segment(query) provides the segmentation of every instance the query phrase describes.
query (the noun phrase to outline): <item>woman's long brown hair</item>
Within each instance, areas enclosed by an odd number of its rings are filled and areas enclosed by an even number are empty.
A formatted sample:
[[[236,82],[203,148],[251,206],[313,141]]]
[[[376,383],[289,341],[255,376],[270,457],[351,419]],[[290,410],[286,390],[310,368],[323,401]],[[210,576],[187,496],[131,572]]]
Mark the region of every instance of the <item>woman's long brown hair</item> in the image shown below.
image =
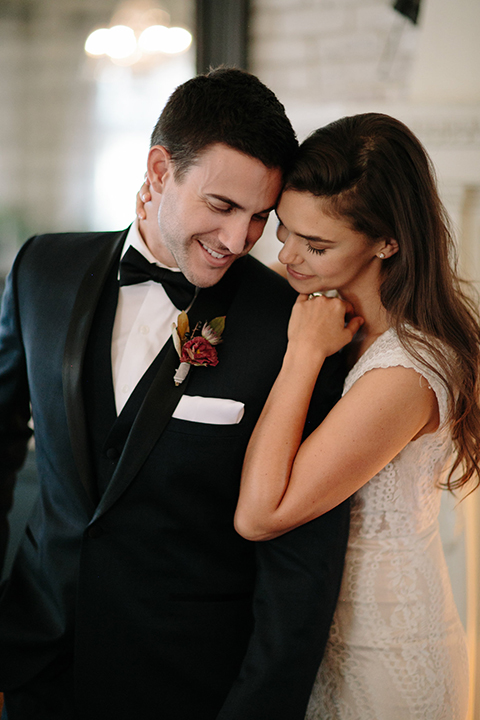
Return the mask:
[[[448,217],[438,195],[433,165],[421,143],[403,123],[384,114],[369,113],[343,118],[317,130],[302,143],[296,165],[287,178],[285,187],[328,199],[331,213],[348,221],[351,227],[375,241],[381,238],[395,238],[400,250],[382,263],[381,300],[402,343],[413,356],[442,379],[449,395],[449,420],[456,452],[456,456],[445,485],[452,491],[461,488],[472,479],[474,490],[480,483],[480,409],[479,405],[480,335],[479,314],[472,287],[459,279],[456,270],[456,253]],[[426,346],[433,361],[431,365],[416,348],[419,342]]]

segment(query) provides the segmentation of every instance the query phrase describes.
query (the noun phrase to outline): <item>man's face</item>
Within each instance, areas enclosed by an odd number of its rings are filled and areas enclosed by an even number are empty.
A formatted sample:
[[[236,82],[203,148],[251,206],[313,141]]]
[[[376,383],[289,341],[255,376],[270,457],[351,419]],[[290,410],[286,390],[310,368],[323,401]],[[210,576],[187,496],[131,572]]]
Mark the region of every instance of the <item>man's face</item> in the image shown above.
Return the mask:
[[[258,160],[222,144],[216,144],[207,149],[178,181],[174,176],[174,166],[168,158],[159,186],[158,229],[147,238],[147,244],[155,257],[164,264],[179,267],[187,278],[197,286],[206,287],[216,284],[236,259],[248,253],[261,235],[270,212],[274,207],[281,188],[282,178],[280,169],[269,169]]]

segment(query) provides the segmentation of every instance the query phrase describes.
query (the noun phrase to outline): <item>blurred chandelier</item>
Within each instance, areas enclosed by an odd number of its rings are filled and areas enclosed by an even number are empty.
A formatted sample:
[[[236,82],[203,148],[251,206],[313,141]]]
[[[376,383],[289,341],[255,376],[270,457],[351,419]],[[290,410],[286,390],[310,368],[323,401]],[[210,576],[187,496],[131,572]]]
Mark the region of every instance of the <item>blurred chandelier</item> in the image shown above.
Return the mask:
[[[99,58],[103,56],[108,56],[113,63],[120,65],[131,65],[143,61],[150,61],[163,55],[172,55],[181,53],[187,50],[192,42],[192,35],[188,30],[182,27],[170,27],[170,15],[163,9],[146,0],[124,2],[113,15],[109,27],[98,28],[89,35],[85,43],[85,51],[88,56]]]

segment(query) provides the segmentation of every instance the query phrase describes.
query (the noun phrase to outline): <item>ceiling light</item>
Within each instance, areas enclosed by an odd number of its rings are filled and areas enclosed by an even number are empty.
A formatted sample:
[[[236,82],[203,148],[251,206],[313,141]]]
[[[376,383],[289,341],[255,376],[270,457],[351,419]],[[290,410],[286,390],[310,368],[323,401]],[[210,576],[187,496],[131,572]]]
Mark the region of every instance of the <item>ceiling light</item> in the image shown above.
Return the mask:
[[[170,27],[168,31],[167,41],[163,49],[163,52],[173,54],[182,52],[190,46],[192,41],[192,36],[190,32],[183,28],[179,27]]]
[[[113,59],[122,59],[134,54],[136,50],[136,40],[134,30],[124,25],[117,25],[109,29],[108,34],[106,54]]]
[[[108,46],[108,36],[109,30],[106,28],[101,28],[92,32],[88,37],[85,43],[85,50],[87,54],[94,56],[99,56],[106,54]]]
[[[168,39],[169,29],[162,25],[153,25],[145,29],[140,36],[139,41],[139,46],[142,52],[153,53],[162,52],[166,44],[168,44]]]

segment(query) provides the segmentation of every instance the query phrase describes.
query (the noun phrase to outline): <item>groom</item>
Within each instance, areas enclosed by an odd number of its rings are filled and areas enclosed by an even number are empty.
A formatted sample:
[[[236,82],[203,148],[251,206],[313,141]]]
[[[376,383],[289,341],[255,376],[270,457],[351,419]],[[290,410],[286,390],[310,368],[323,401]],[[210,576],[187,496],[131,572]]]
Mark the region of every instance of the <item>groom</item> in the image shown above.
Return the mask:
[[[296,155],[297,142],[281,103],[256,77],[235,69],[220,69],[186,82],[173,93],[154,129],[148,159],[148,175],[152,196],[146,218],[125,231],[35,236],[23,246],[6,283],[0,329],[0,509],[8,505],[14,477],[24,458],[32,410],[41,494],[0,600],[0,690],[4,690],[8,720],[302,720],[324,647],[340,583],[348,526],[346,505],[269,543],[249,543],[234,533],[233,520],[243,456],[250,435],[283,359],[289,313],[295,296],[284,280],[247,255],[260,236],[281,189],[283,175]],[[183,364],[189,372],[179,385],[173,379],[181,360],[169,334],[184,309],[193,335],[201,336],[203,324],[225,316],[197,345],[211,365]],[[339,395],[343,373],[334,357],[323,368],[307,425],[314,428]]]

